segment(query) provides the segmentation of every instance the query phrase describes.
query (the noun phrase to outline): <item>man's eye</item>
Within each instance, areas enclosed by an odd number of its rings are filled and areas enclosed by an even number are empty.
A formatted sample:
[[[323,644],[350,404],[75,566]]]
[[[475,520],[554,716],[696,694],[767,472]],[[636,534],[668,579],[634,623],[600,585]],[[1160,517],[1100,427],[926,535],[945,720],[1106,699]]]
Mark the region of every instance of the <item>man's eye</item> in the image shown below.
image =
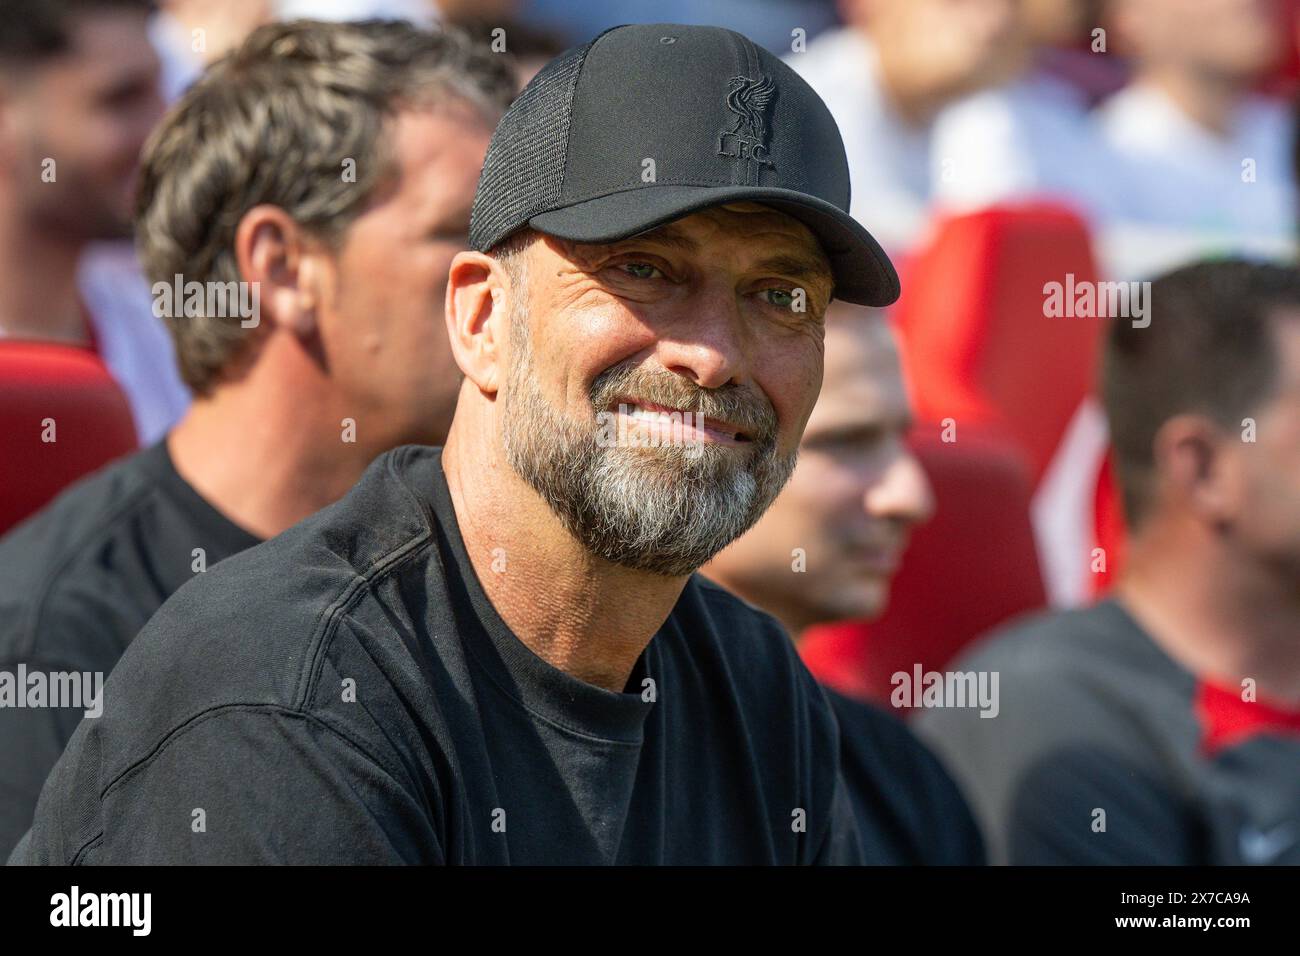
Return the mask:
[[[632,262],[623,264],[621,267],[626,273],[636,278],[643,279],[649,279],[663,276],[658,268],[647,263]]]
[[[771,304],[780,308],[791,308],[794,301],[794,297],[792,291],[776,288],[765,290],[760,294]]]

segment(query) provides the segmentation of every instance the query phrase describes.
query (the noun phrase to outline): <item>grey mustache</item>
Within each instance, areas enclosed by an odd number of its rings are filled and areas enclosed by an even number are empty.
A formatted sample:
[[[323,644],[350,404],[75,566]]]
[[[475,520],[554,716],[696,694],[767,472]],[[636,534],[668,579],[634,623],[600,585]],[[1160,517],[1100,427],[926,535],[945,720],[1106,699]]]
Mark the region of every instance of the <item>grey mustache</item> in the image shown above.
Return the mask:
[[[705,389],[688,382],[678,376],[650,374],[637,367],[619,364],[601,373],[592,384],[588,394],[596,412],[610,409],[615,399],[621,396],[632,396],[654,404],[727,421],[743,429],[757,441],[774,441],[777,428],[777,418],[770,402],[760,393],[746,386],[730,384],[717,389]]]

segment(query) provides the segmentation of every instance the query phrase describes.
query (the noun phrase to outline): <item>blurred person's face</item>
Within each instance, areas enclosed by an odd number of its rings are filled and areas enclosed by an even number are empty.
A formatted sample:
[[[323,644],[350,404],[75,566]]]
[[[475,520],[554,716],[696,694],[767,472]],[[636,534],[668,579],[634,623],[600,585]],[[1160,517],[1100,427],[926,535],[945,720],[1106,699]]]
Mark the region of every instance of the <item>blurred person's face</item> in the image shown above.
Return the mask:
[[[913,101],[925,102],[933,112],[947,102],[984,87],[1007,80],[1018,72],[1026,57],[1026,40],[1019,21],[1019,0],[854,0],[849,10],[852,21],[862,24],[876,43],[883,74],[897,96]]]
[[[1069,45],[1087,35],[1096,22],[1099,6],[1102,0],[1021,0],[1021,14],[1028,38],[1035,44],[1052,44]]]
[[[1287,40],[1281,6],[1276,0],[1122,0],[1117,8],[1119,29],[1143,66],[1189,69],[1201,74],[1237,83],[1250,83],[1273,67],[1278,62]]]
[[[704,572],[780,618],[795,634],[818,622],[880,615],[887,602],[890,582],[905,550],[911,528],[928,519],[934,507],[928,480],[904,440],[911,421],[909,406],[892,333],[883,318],[858,307],[835,306],[845,311],[827,323],[825,377],[821,395],[805,430],[797,467],[787,487],[753,529],[721,553]],[[794,570],[800,553],[806,562],[803,572]]]
[[[750,202],[693,214],[638,237],[608,244],[565,243],[549,238],[536,239],[521,255],[527,279],[511,318],[505,381],[496,408],[505,457],[592,554],[617,564],[668,576],[688,575],[752,524],[776,496],[789,474],[821,381],[824,319],[832,284],[829,265],[809,230],[791,217]],[[806,289],[806,310],[793,307],[796,289]]]
[[[3,171],[13,188],[17,207],[32,229],[83,241],[129,237],[136,172],[142,145],[164,110],[158,87],[159,62],[146,34],[147,18],[140,12],[105,10],[78,14],[69,26],[70,49],[5,82],[0,97],[4,126]],[[41,173],[51,167],[53,181],[45,181]]]
[[[347,411],[367,433],[365,441],[381,448],[408,442],[440,444],[446,437],[461,377],[450,350],[444,315],[448,269],[455,253],[467,247],[471,203],[492,129],[492,122],[470,107],[451,102],[433,111],[403,111],[388,128],[395,173],[348,228],[336,258],[335,287],[323,307],[321,330],[329,373],[338,386]]]
[[[1246,559],[1258,562],[1300,590],[1300,316],[1293,315],[1274,324],[1277,348],[1277,386],[1271,398],[1251,415],[1256,419],[1256,434],[1254,443],[1243,442],[1235,432],[1227,440],[1228,466],[1238,478],[1231,485],[1235,493],[1230,516],[1231,531]]]

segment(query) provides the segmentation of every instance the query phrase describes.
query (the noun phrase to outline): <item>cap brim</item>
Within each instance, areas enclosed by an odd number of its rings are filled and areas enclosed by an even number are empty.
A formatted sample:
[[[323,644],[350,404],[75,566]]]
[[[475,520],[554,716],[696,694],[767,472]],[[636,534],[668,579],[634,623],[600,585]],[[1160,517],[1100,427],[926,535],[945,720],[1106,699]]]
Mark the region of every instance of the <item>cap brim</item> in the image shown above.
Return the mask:
[[[834,296],[850,303],[880,307],[891,305],[899,296],[899,281],[893,265],[879,244],[861,224],[833,204],[797,191],[753,186],[689,186],[652,184],[599,197],[533,216],[528,225],[543,233],[578,242],[611,242],[637,235],[694,212],[724,203],[754,201],[780,210],[803,222],[816,236],[831,264],[835,285]]]

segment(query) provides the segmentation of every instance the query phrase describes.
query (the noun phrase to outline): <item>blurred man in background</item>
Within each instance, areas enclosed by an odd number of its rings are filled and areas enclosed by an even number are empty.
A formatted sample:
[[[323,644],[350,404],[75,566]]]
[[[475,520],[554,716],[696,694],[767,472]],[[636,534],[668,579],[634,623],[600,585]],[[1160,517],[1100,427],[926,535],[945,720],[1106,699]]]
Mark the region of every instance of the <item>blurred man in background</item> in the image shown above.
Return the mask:
[[[1018,72],[1026,51],[1016,19],[1016,0],[846,0],[842,7],[848,26],[819,35],[803,52],[791,52],[785,59],[822,95],[842,131],[852,176],[852,212],[856,218],[869,222],[889,251],[910,249],[926,221],[931,197],[931,130],[934,119],[946,105],[974,91],[998,83]]]
[[[956,669],[1000,674],[1000,712],[990,720],[966,709],[929,710],[918,725],[973,800],[995,860],[1031,864],[1300,864],[1300,446],[1300,270],[1228,260],[1185,267],[1152,283],[1150,327],[1115,321],[1104,355],[1103,391],[1130,534],[1119,590],[1092,608],[1036,618],[975,649]]]
[[[1088,110],[1098,88],[1111,93],[1125,78],[1118,58],[1093,52],[1092,30],[1097,29],[1099,0],[1022,0],[1020,26],[1013,44],[1015,69],[1004,75],[1003,82],[955,100],[941,111],[933,123],[930,168],[932,196],[937,212],[959,214],[1009,200],[1048,196],[1068,201],[1086,216],[1098,221],[1120,209],[1113,196],[1110,167]],[[1083,50],[1070,48],[1082,42]]]
[[[1279,0],[1112,0],[1120,47],[1134,58],[1133,82],[1098,109],[1100,135],[1117,163],[1109,184],[1122,203],[1122,219],[1153,226],[1213,233],[1238,250],[1256,240],[1293,240],[1296,199],[1289,158],[1294,132],[1288,106],[1252,93],[1264,76],[1278,64],[1289,38]]]
[[[443,443],[460,383],[442,319],[450,258],[466,245],[473,190],[493,126],[514,93],[509,63],[458,34],[429,34],[401,24],[337,25],[304,22],[263,28],[206,74],[168,116],[146,150],[138,218],[142,260],[162,293],[184,380],[196,396],[190,411],[164,441],[75,486],[0,542],[0,665],[38,671],[108,672],[150,615],[183,583],[222,559],[277,533],[342,496],[378,453],[404,443]],[[44,778],[73,730],[82,710],[0,708],[0,851],[6,852],[27,827]],[[195,309],[172,294],[178,282],[258,291],[256,315],[215,314],[208,297]]]
[[[904,440],[911,423],[908,401],[893,335],[881,312],[836,302],[828,313],[825,331],[825,370],[820,394],[801,441],[798,464],[789,483],[755,527],[715,557],[704,569],[705,574],[777,617],[795,639],[813,624],[881,615],[887,602],[890,580],[901,559],[911,528],[927,520],[934,507],[927,478]],[[901,722],[871,706],[824,688],[840,723],[843,772],[855,802],[859,828],[868,862],[884,864],[981,864],[980,836],[968,809],[947,774]]]
[[[81,255],[93,241],[130,237],[131,207],[140,149],[163,109],[158,87],[158,61],[146,36],[150,5],[146,0],[0,0],[0,245],[0,335],[60,342],[95,348],[128,396],[139,433],[149,434],[175,410],[180,390],[165,329],[144,309],[123,316],[102,308],[107,303],[84,299],[77,281]]]
[[[928,519],[934,506],[926,476],[904,440],[910,425],[910,410],[894,335],[883,313],[837,301],[828,312],[825,330],[825,368],[821,392],[800,444],[799,462],[789,484],[753,529],[722,551],[707,567],[708,574],[776,616],[796,636],[815,623],[880,615],[888,602],[890,580],[906,548],[910,530]]]

